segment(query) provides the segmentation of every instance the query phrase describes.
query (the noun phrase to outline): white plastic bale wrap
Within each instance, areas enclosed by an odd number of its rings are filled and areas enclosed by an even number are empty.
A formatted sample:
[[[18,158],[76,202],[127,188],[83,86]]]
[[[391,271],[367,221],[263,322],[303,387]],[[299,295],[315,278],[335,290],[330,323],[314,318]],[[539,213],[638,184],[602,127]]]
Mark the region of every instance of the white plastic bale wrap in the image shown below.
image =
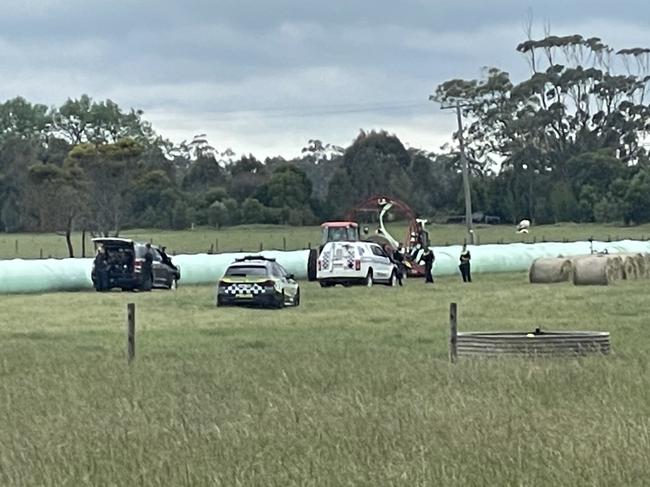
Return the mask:
[[[591,245],[589,241],[564,243],[556,242],[529,244],[522,243],[508,244],[492,244],[467,247],[471,254],[471,265],[472,273],[499,272],[512,272],[527,271],[535,259],[549,257],[586,255],[591,253]],[[443,247],[432,247],[435,255],[433,270],[434,276],[459,274],[458,264],[462,245]],[[607,242],[593,241],[593,249],[596,253],[606,251],[611,254],[624,252],[643,253],[650,252],[650,242],[629,240],[613,242]]]
[[[0,261],[0,293],[30,293],[92,289],[91,277],[92,259],[67,259],[23,260],[22,259]],[[568,243],[507,244],[495,245],[468,246],[472,257],[472,273],[497,272],[516,272],[527,271],[534,260],[543,257],[571,256],[589,254],[591,249],[589,242]],[[172,260],[181,267],[181,284],[215,284],[222,276],[226,268],[235,258],[259,253],[245,253],[182,255],[173,256]],[[309,250],[287,251],[262,251],[262,255],[275,258],[290,273],[294,274],[297,279],[307,279]],[[434,276],[451,275],[458,274],[459,257],[462,247],[458,245],[445,247],[432,247],[436,258],[433,269]],[[624,240],[617,242],[593,242],[594,251],[650,253],[650,242]],[[647,264],[650,268],[650,257]]]
[[[56,291],[70,291],[92,289],[91,275],[93,259],[65,259],[25,260],[19,259],[0,261],[0,294],[19,293],[34,293]],[[181,268],[181,284],[215,284],[223,275],[228,265],[237,258],[247,255],[259,255],[259,253],[210,254],[172,256],[172,261]],[[309,250],[288,252],[274,251],[263,251],[261,255],[275,258],[289,273],[293,273],[297,279],[307,279],[307,263]]]
[[[71,291],[92,288],[91,273],[93,259],[82,259],[60,259],[26,260],[19,259],[0,261],[0,293],[6,294],[11,293],[32,293],[58,291]]]

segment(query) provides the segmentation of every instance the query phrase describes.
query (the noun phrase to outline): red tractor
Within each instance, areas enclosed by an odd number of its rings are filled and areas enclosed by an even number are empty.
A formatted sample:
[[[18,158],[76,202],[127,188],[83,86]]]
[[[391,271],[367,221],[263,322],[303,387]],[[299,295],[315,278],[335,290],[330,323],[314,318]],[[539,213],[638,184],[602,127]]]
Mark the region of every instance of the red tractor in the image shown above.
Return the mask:
[[[360,241],[359,231],[359,227],[357,223],[350,221],[333,221],[331,222],[326,222],[321,225],[321,247],[326,243],[332,241]]]

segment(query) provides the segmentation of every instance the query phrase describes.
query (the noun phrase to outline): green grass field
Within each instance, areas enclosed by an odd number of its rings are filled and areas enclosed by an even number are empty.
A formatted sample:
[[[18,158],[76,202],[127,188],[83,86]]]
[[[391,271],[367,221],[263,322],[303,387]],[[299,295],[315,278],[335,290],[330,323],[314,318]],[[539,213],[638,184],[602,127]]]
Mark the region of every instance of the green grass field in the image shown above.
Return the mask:
[[[650,281],[622,281],[608,287],[577,287],[567,284],[531,286],[524,273],[504,275],[476,275],[472,285],[464,285],[456,278],[441,278],[431,287],[410,279],[405,288],[320,288],[314,283],[303,283],[301,308],[276,311],[214,308],[212,287],[182,287],[175,292],[97,294],[90,292],[3,296],[0,307],[0,485],[41,486],[81,485],[368,486],[466,486],[645,485],[650,475],[650,357],[647,352]],[[532,329],[537,326],[549,329],[610,330],[614,354],[586,359],[462,361],[452,365],[447,361],[448,307],[453,300],[459,303],[459,330]],[[128,301],[137,303],[137,358],[131,366],[126,365],[125,308]]]
[[[318,246],[320,242],[320,227],[297,227],[266,225],[248,225],[217,230],[206,228],[185,231],[133,230],[124,231],[121,235],[144,241],[152,241],[156,244],[165,245],[172,253],[199,253],[211,250],[218,252],[257,251],[261,248],[265,249],[292,250]],[[516,234],[512,225],[476,225],[477,243],[497,243],[586,240],[591,237],[599,240],[640,239],[650,239],[650,224],[632,227],[625,227],[591,224],[577,224],[565,223],[533,227],[528,235]],[[67,257],[67,248],[63,237],[53,234],[0,234],[0,259],[52,257]],[[430,238],[434,245],[461,244],[465,237],[465,227],[461,225],[429,225]],[[396,238],[405,238],[406,225],[393,224],[387,227]],[[81,255],[81,233],[72,236],[77,257]],[[92,255],[90,237],[86,239],[87,255]]]

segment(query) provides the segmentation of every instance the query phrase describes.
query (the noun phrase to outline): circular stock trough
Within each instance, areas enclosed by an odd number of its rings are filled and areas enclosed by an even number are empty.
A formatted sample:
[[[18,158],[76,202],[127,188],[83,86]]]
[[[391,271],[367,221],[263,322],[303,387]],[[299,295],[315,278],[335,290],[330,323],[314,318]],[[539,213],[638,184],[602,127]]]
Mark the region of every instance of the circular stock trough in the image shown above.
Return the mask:
[[[485,357],[508,356],[543,356],[605,354],[610,353],[610,334],[606,332],[580,331],[542,331],[538,329],[533,332],[458,332],[457,337],[456,348],[458,357]]]

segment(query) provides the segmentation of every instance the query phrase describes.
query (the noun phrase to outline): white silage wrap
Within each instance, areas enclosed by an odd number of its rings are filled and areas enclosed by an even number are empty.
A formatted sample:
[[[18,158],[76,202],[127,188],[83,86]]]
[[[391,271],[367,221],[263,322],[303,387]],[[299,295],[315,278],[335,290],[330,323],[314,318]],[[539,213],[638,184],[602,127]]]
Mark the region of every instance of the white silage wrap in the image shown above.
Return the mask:
[[[70,291],[92,289],[91,272],[93,259],[47,259],[27,260],[17,259],[0,261],[0,293],[33,293],[57,291]],[[590,242],[552,243],[529,244],[522,243],[470,246],[472,273],[527,271],[534,259],[544,257],[571,256],[589,254],[591,250]],[[239,257],[259,253],[242,253],[181,255],[171,257],[173,262],[181,268],[181,285],[200,284],[215,284],[223,275],[228,265]],[[302,280],[306,279],[309,250],[293,251],[262,251],[261,255],[274,258],[290,273]],[[432,247],[436,258],[432,272],[437,276],[457,274],[461,245],[442,247]],[[650,253],[650,242],[624,240],[615,242],[593,242],[593,250],[612,253],[629,252]]]

